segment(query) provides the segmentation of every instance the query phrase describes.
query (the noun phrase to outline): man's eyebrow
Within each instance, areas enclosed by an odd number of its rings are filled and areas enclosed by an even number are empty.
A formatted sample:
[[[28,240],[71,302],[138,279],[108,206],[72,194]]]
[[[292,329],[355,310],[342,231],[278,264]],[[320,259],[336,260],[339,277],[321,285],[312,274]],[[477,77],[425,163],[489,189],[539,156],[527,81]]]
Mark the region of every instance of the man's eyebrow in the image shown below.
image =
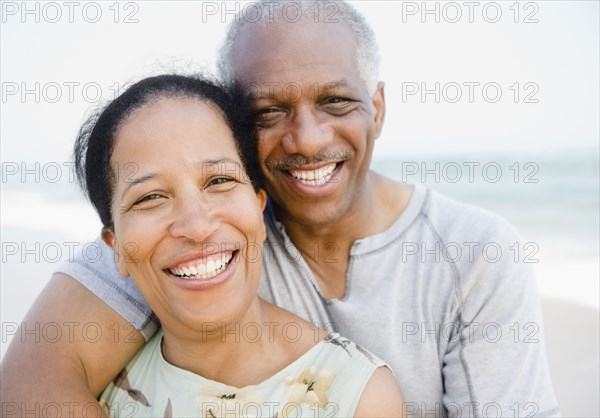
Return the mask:
[[[261,88],[260,92],[261,93],[257,95],[255,91],[251,91],[247,93],[248,100],[252,101],[269,100],[273,100],[275,95],[270,91],[269,90],[264,94],[262,94],[262,90]]]
[[[342,80],[333,81],[325,83],[321,86],[319,86],[319,93],[322,94],[334,94],[341,88],[350,86],[350,83],[345,79],[340,79]]]
[[[317,88],[317,94],[334,94],[342,88],[351,86],[347,79],[343,78],[338,80],[320,83],[313,83],[309,88],[314,92]],[[276,95],[273,90],[272,85],[264,88],[259,88],[255,87],[247,93],[249,101],[274,100]]]

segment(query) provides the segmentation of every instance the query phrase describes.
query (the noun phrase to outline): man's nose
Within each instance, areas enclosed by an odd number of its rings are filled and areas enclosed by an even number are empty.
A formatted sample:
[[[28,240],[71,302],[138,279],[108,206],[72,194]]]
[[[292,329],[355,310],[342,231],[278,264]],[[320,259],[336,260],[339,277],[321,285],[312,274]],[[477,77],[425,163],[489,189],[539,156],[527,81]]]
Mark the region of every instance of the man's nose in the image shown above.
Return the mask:
[[[190,239],[197,242],[203,242],[218,228],[219,222],[215,212],[216,208],[201,196],[187,198],[177,204],[174,213],[174,219],[171,225],[170,230],[171,235],[175,237],[182,237]]]
[[[318,115],[314,109],[304,108],[298,110],[292,119],[289,129],[282,141],[282,146],[287,155],[296,154],[300,154],[306,156],[312,156],[317,154],[324,149],[328,147],[333,140],[334,136],[334,132],[331,126],[319,119]]]

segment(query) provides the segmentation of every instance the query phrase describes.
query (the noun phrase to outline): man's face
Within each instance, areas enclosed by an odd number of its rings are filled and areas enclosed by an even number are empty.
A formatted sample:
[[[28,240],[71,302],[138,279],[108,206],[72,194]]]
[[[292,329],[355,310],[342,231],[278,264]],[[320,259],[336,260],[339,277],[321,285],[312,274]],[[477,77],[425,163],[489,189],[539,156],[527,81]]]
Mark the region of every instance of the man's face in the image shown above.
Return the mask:
[[[369,166],[374,141],[380,133],[384,112],[383,86],[371,96],[359,74],[356,63],[354,35],[344,23],[315,23],[310,17],[296,23],[282,22],[259,27],[249,24],[241,32],[233,51],[233,65],[239,82],[251,92],[258,120],[259,134],[258,150],[261,167],[266,177],[266,190],[280,209],[280,217],[308,226],[326,225],[335,223],[351,212],[357,211],[361,201],[371,195],[363,191],[368,185],[363,181]]]

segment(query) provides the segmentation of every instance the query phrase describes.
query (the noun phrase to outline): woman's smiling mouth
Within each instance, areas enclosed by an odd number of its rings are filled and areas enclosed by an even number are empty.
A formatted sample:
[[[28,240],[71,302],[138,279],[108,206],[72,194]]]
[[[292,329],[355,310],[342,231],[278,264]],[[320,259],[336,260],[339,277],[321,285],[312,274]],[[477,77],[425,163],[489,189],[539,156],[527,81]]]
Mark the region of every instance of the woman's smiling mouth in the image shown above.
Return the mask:
[[[210,255],[180,264],[176,266],[167,269],[168,272],[179,278],[187,280],[206,280],[214,278],[226,269],[231,262],[238,251],[227,251]]]

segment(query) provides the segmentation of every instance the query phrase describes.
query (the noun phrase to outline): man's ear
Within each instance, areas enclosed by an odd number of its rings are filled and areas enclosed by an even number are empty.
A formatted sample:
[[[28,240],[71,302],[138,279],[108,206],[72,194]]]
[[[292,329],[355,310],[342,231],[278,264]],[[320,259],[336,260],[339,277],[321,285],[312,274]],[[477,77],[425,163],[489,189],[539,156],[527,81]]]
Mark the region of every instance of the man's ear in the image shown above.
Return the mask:
[[[111,229],[103,228],[101,234],[102,239],[108,246],[112,248],[115,254],[115,258],[119,272],[124,277],[130,277],[125,264],[124,258],[121,253],[114,233]]]
[[[381,134],[385,117],[385,99],[384,88],[385,86],[383,82],[379,82],[377,86],[376,90],[372,98],[372,102],[375,110],[374,118],[375,126],[375,139],[377,139]]]

